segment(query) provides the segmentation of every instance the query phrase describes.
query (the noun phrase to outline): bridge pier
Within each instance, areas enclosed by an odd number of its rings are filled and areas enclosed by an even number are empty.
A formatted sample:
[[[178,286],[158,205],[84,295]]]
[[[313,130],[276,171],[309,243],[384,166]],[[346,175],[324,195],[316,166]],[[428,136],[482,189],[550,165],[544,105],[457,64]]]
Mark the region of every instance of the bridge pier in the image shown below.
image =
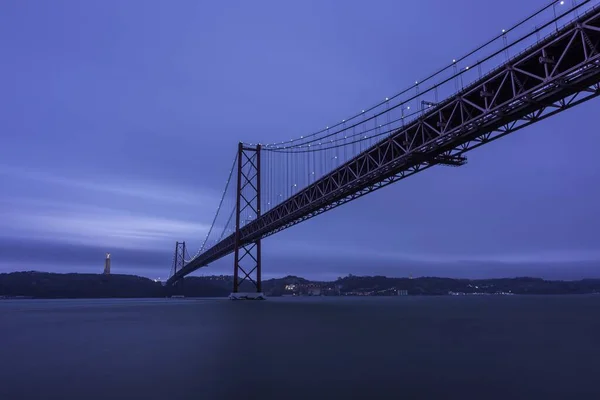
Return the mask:
[[[172,267],[171,276],[173,276],[185,266],[185,259],[187,254],[186,245],[185,241],[183,242],[176,242],[175,250]],[[169,296],[174,297],[184,297],[184,278],[182,277],[170,288],[169,292]]]
[[[249,147],[240,142],[238,147],[236,206],[236,223],[234,253],[234,273],[233,290],[229,297],[233,300],[261,300],[266,298],[262,292],[261,271],[261,239],[250,242],[244,242],[244,228],[249,221],[260,218],[261,214],[261,175],[260,160],[261,146]]]

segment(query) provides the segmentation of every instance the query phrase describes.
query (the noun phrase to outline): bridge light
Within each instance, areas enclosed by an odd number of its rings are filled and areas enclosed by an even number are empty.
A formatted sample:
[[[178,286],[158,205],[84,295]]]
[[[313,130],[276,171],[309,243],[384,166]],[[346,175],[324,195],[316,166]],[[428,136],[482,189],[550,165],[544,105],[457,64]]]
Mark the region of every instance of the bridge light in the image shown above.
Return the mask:
[[[418,81],[414,81],[416,82],[414,83],[418,85],[419,82]]]
[[[453,59],[452,62],[455,63],[456,63],[456,59]]]
[[[506,33],[506,29],[502,29],[502,33]]]
[[[564,1],[562,1],[561,0],[560,5],[564,5]]]
[[[468,67],[467,65],[466,70],[469,70],[469,66]]]
[[[390,99],[387,97],[384,99],[387,101]]]
[[[410,106],[409,107],[408,105],[407,110],[410,110]]]
[[[362,113],[366,112],[364,111],[366,110],[362,110]]]

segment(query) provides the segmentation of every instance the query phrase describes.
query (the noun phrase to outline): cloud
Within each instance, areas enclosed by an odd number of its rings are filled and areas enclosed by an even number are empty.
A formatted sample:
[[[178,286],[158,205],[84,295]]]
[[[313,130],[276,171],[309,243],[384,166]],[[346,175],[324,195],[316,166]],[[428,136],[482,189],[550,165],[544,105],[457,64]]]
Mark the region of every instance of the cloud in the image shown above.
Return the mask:
[[[216,206],[216,195],[210,194],[202,194],[177,187],[171,187],[163,185],[159,186],[141,181],[137,179],[127,181],[121,178],[105,178],[102,184],[96,176],[93,180],[60,176],[37,170],[0,165],[0,173],[15,178],[31,180],[47,184],[71,187],[88,191],[101,192],[117,195],[161,202],[186,205],[205,206],[211,207]]]
[[[600,262],[600,250],[572,249],[562,249],[521,252],[508,252],[500,254],[448,254],[434,253],[426,254],[413,252],[380,250],[365,246],[336,246],[325,243],[317,243],[306,241],[279,241],[274,248],[274,254],[296,254],[300,255],[308,253],[317,255],[324,259],[350,259],[373,260],[380,262],[390,261],[417,262],[440,264],[465,263],[497,263],[510,264],[543,263],[595,262]]]
[[[128,182],[120,178],[90,181],[78,178],[67,178],[55,174],[0,165],[0,184],[3,177],[10,179],[7,192],[0,197],[0,237],[26,239],[30,238],[83,245],[95,245],[108,248],[146,249],[171,243],[177,240],[200,240],[205,237],[209,227],[204,221],[209,222],[208,218],[216,206],[217,197],[182,189],[142,183],[136,180]],[[50,185],[50,190],[41,190],[43,185]]]
[[[203,236],[207,233],[209,226],[201,223],[193,223],[171,218],[138,215],[130,211],[81,205],[72,205],[55,203],[48,207],[28,210],[24,212],[14,214],[7,212],[0,214],[2,221],[2,229],[0,235],[23,238],[35,238],[56,241],[89,245],[100,245],[108,247],[139,249],[151,248],[164,243],[169,243],[177,238],[198,238]]]
[[[112,261],[112,272],[122,274],[133,274],[155,278],[167,276],[171,267],[173,247],[169,245],[167,249],[156,248],[150,249],[129,249],[107,248],[103,246],[53,242],[28,238],[23,239],[15,238],[0,238],[0,253],[3,257],[0,261],[0,272],[31,270],[65,273],[73,272],[86,273],[102,273],[104,264],[105,252],[110,250]]]
[[[364,257],[328,257],[318,253],[290,254],[283,255],[270,252],[276,246],[265,246],[263,257],[263,278],[267,279],[291,274],[317,280],[332,280],[350,273],[357,275],[383,275],[400,277],[413,276],[438,276],[458,278],[477,278],[531,276],[553,279],[575,279],[600,277],[600,262],[569,262],[537,263],[533,262],[515,263],[460,261],[433,262],[404,260],[392,260]],[[170,269],[174,248],[171,242],[159,244],[145,249],[109,248],[96,244],[81,244],[69,242],[52,242],[47,239],[19,238],[0,238],[0,272],[24,270],[34,270],[60,272],[84,272],[101,273],[105,251],[110,251],[113,261],[113,269],[114,273],[136,274],[153,278],[166,276]],[[233,259],[231,255],[197,271],[193,275],[232,274]]]
[[[291,274],[317,280],[334,280],[338,277],[345,276],[350,273],[356,275],[383,275],[393,277],[408,277],[433,276],[455,278],[507,278],[521,276],[530,276],[548,279],[568,279],[596,278],[600,277],[600,262],[536,263],[464,262],[427,262],[423,261],[344,258],[324,258],[318,255],[304,256],[273,256],[263,255],[263,274],[265,278],[281,276]],[[231,274],[232,267],[231,263],[223,265],[219,272]],[[212,268],[199,271],[206,274],[214,273]]]

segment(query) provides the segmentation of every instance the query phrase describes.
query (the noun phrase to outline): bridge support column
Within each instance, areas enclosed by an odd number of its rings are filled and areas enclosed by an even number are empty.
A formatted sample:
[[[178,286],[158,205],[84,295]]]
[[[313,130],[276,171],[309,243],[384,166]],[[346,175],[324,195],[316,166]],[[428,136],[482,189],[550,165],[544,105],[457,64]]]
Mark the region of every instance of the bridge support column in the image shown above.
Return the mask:
[[[172,267],[171,276],[173,276],[180,270],[185,266],[186,249],[186,245],[185,241],[183,242],[176,242],[176,244]],[[173,287],[170,291],[172,291],[171,296],[183,297],[184,293],[184,278],[180,278]]]
[[[261,179],[260,158],[261,146],[249,147],[240,142],[238,148],[236,205],[236,223],[234,257],[234,275],[233,290],[230,296],[231,299],[264,299],[261,282],[261,239],[248,243],[244,239],[244,227],[250,222],[261,216]]]

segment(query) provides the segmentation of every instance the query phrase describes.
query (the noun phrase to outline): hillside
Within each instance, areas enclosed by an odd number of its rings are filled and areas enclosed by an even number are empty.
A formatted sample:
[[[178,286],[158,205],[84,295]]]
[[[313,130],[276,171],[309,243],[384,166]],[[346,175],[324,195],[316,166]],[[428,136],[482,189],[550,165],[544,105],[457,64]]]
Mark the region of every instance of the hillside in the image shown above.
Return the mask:
[[[192,277],[186,278],[183,287],[173,288],[164,287],[161,283],[140,276],[126,275],[80,274],[76,273],[64,274],[29,271],[0,274],[0,297],[15,297],[20,296],[38,298],[147,298],[164,297],[174,294],[183,294],[189,297],[218,297],[227,296],[230,292],[231,285],[216,284],[207,279]]]
[[[407,278],[392,278],[381,276],[357,276],[349,275],[332,282],[319,282],[293,276],[263,281],[263,292],[268,296],[294,295],[371,296],[385,296],[396,295],[401,292],[411,295],[486,294],[579,294],[600,293],[600,279],[587,279],[576,281],[550,281],[537,278],[516,278],[475,280],[429,277],[411,279]],[[0,274],[0,298],[22,297],[45,298],[142,298],[165,297],[173,295],[183,295],[187,297],[227,297],[232,289],[233,277],[225,276],[189,277],[175,287],[165,287],[159,282],[138,276],[124,275],[80,274],[76,273],[62,274],[29,271]],[[253,291],[252,285],[246,280],[239,291]]]

